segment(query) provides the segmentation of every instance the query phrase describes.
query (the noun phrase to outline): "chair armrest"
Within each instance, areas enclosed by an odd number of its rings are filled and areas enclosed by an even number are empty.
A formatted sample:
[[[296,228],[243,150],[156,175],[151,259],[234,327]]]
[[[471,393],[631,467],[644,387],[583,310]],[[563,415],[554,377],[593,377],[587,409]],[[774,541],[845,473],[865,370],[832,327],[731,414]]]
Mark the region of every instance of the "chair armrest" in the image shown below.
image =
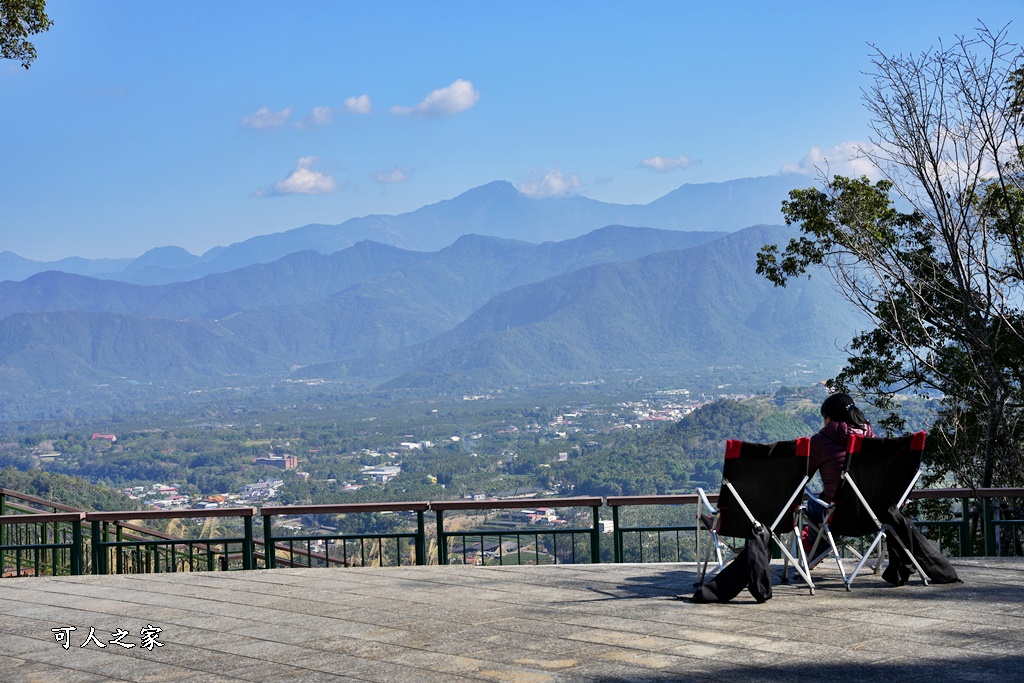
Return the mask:
[[[805,488],[805,492],[809,500],[810,500],[820,505],[826,509],[831,509],[835,505],[832,503],[827,503],[821,499],[807,488]]]
[[[696,488],[696,492],[699,497],[699,505],[702,506],[707,507],[712,515],[717,513],[717,508],[709,501],[705,492],[701,487]]]

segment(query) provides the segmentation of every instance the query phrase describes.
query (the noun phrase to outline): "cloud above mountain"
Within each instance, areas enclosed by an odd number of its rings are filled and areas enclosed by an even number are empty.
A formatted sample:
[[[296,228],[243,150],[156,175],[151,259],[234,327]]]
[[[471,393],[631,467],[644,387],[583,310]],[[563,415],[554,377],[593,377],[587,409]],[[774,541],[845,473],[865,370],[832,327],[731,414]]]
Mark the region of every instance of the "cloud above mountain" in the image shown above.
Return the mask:
[[[781,173],[796,173],[812,176],[825,175],[829,177],[836,175],[851,177],[867,176],[873,180],[880,178],[878,171],[864,153],[872,148],[868,143],[849,141],[829,148],[812,147],[800,162],[787,164],[781,169]]]
[[[397,184],[407,182],[412,172],[400,166],[396,166],[388,170],[378,172],[371,175],[376,182],[383,184]]]
[[[565,197],[571,194],[584,186],[578,174],[572,173],[566,173],[557,168],[553,168],[546,171],[535,170],[516,185],[517,190],[524,195],[533,198]]]
[[[317,195],[335,192],[339,186],[336,180],[328,174],[315,168],[318,158],[313,156],[307,156],[299,159],[289,176],[266,189],[259,190],[253,194],[258,197],[281,196],[297,194],[304,195]]]
[[[640,162],[639,166],[658,173],[665,173],[690,166],[695,162],[692,158],[685,155],[680,155],[676,157],[671,157],[655,156],[644,159]]]
[[[391,108],[391,112],[397,114],[424,118],[449,116],[463,112],[475,106],[480,97],[479,91],[474,88],[472,82],[464,79],[458,79],[448,86],[434,90],[427,95],[421,102],[412,107],[395,106]]]

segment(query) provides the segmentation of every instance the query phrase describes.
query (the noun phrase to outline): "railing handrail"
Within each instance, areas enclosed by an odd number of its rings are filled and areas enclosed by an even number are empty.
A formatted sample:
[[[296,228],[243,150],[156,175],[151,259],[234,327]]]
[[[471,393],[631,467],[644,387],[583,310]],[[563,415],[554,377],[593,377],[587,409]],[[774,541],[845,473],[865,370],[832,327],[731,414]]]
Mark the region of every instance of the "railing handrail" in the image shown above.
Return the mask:
[[[122,521],[152,519],[194,518],[271,515],[339,514],[369,512],[488,509],[518,509],[540,507],[590,507],[606,505],[610,507],[648,505],[674,505],[697,504],[697,494],[667,494],[663,495],[552,498],[459,500],[451,499],[431,501],[333,504],[309,505],[267,505],[258,510],[253,507],[159,510],[85,511],[87,521]],[[1024,488],[918,488],[910,492],[910,499],[976,498],[1024,498]],[[47,506],[68,513],[84,512],[79,509],[1,487],[0,494],[24,501]],[[35,513],[21,516],[30,517],[59,513]],[[0,515],[0,519],[15,517],[20,515]],[[718,494],[707,494],[712,503]]]
[[[340,504],[296,505],[268,505],[261,508],[260,513],[264,516],[337,514],[367,512],[427,511],[431,504],[427,501],[413,502],[362,503]]]
[[[970,498],[1011,498],[1024,497],[1024,488],[979,488],[975,489],[967,488],[922,488],[911,490],[910,499]]]
[[[0,486],[0,496],[9,496],[24,501],[43,505],[66,512],[79,512],[79,509],[16,491],[6,488]]]
[[[87,512],[86,519],[90,522],[113,522],[137,520],[170,519],[224,517],[253,517],[256,513],[256,508],[251,507],[191,509],[165,510],[119,511]]]
[[[696,505],[699,501],[699,494],[674,494],[670,495],[621,496],[608,496],[605,500],[608,507],[628,506],[649,505],[653,504],[660,505],[669,505],[673,504],[680,505],[691,504]],[[709,500],[716,502],[718,498],[718,494],[706,494]]]
[[[75,512],[48,513],[32,514],[8,515],[0,515],[0,524],[8,525],[17,524],[52,523],[83,521],[86,517],[86,513],[81,511]]]
[[[603,498],[599,496],[582,497],[531,499],[493,499],[471,500],[466,499],[454,500],[430,501],[429,510],[440,511],[483,509],[515,509],[538,508],[573,507],[599,507],[603,505]]]

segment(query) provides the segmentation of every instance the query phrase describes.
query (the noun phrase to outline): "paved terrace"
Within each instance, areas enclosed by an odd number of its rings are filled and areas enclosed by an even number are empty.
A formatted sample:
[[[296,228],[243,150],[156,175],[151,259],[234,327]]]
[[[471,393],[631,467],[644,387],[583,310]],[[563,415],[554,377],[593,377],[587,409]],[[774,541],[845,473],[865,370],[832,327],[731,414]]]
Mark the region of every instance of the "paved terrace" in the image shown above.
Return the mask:
[[[964,585],[890,587],[875,575],[865,575],[846,593],[834,567],[815,569],[818,591],[813,597],[799,584],[776,586],[773,600],[759,606],[745,593],[728,605],[699,605],[672,599],[676,593],[689,592],[696,575],[694,564],[516,566],[495,568],[442,566],[371,569],[295,569],[150,575],[7,579],[0,581],[0,682],[155,681],[413,681],[417,683],[483,681],[542,683],[548,681],[788,681],[792,680],[911,681],[1024,681],[1024,561],[977,558],[955,561]],[[141,628],[162,628],[148,649],[141,646]],[[66,650],[50,629],[74,626]],[[122,641],[137,646],[129,650],[110,642],[118,629],[130,632]],[[97,641],[87,639],[93,626]]]

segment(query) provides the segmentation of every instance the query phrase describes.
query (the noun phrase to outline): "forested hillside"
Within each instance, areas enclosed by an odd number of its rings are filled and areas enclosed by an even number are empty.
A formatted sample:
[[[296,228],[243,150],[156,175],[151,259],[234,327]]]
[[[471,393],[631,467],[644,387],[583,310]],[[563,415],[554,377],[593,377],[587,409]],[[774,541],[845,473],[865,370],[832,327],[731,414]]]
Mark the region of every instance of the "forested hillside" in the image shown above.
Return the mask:
[[[821,427],[818,407],[828,392],[821,385],[802,389],[780,389],[773,394],[713,400],[685,399],[670,395],[570,402],[569,394],[474,401],[417,401],[395,406],[382,399],[375,403],[339,405],[334,411],[317,405],[295,406],[285,410],[233,414],[229,420],[211,413],[190,419],[143,420],[117,428],[117,442],[90,438],[89,433],[41,433],[0,442],[0,466],[9,466],[0,477],[0,486],[16,489],[30,485],[35,494],[82,502],[96,497],[71,498],[82,479],[116,489],[170,484],[191,501],[238,494],[246,484],[281,479],[278,502],[286,504],[441,499],[477,494],[495,497],[514,495],[639,495],[690,492],[697,486],[718,489],[726,439],[768,442],[810,435]],[[921,401],[904,401],[903,413],[912,429],[928,428],[931,406]],[[271,454],[294,454],[299,467],[289,471],[258,464],[255,459]],[[368,467],[397,466],[401,473],[382,484],[366,474]],[[673,422],[665,417],[697,408]],[[117,501],[104,499],[89,505],[118,505]],[[60,453],[42,461],[40,453]]]
[[[83,478],[37,470],[22,471],[8,465],[0,471],[0,487],[87,511],[107,511],[141,509],[141,505],[109,487],[91,483]],[[18,501],[11,499],[8,504],[14,504]]]

